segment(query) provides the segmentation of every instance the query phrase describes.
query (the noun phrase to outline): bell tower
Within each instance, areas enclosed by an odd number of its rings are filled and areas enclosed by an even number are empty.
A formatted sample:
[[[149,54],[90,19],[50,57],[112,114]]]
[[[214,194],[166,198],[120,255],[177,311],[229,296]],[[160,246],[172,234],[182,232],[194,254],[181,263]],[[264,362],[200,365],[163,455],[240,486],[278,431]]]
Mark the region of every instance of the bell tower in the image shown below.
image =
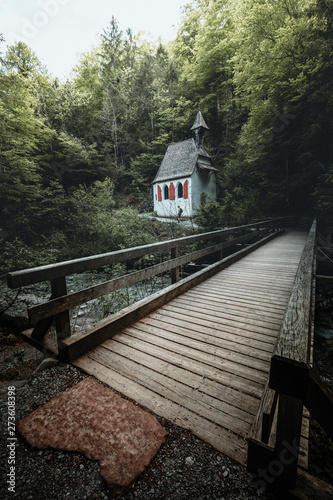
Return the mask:
[[[190,130],[194,131],[195,137],[195,143],[198,149],[202,149],[204,144],[204,139],[203,141],[205,131],[210,129],[209,128],[204,119],[200,110],[199,110],[196,117],[193,125]]]

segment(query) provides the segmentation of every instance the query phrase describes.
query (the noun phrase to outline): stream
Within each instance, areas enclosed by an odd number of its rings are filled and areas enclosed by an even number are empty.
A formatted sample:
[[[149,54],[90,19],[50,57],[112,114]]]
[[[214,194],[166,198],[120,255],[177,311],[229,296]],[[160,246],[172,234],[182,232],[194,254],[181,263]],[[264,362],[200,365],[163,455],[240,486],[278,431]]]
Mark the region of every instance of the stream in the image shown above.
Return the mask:
[[[70,313],[72,331],[77,332],[118,311],[166,287],[171,284],[171,277],[167,274],[158,276],[135,284],[107,295],[92,300],[72,309]],[[28,316],[27,309],[32,306],[42,303],[48,300],[51,294],[50,282],[44,282],[29,286],[23,287],[20,291],[9,289],[4,281],[0,283],[0,325],[1,323],[1,317],[6,317],[6,323],[11,321],[23,324],[26,329],[28,326]],[[66,281],[68,293],[73,293],[109,280],[115,276],[111,272],[87,272],[66,277]]]

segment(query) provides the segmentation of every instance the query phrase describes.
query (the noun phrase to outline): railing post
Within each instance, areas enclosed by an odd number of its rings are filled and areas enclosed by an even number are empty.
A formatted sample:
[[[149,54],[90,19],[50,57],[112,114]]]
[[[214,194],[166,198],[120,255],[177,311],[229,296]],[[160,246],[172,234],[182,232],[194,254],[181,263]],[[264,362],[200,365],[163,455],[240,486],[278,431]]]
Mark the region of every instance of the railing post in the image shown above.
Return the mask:
[[[222,260],[223,258],[223,249],[221,249],[218,254],[218,260]],[[223,236],[220,236],[218,240],[221,245],[223,242]]]
[[[55,315],[55,323],[57,335],[58,344],[59,346],[59,341],[68,337],[71,335],[70,323],[69,312],[68,310]],[[63,277],[57,278],[51,280],[51,286],[52,294],[54,298],[62,296],[67,295],[66,279],[63,275]]]
[[[173,284],[179,281],[179,266],[174,267],[176,268],[171,269],[171,280],[172,284]],[[179,257],[179,246],[178,246],[171,248],[171,259],[175,259],[175,258]]]
[[[302,423],[303,409],[303,404],[302,400],[283,394],[279,394],[278,412],[276,434],[276,442],[274,450],[274,460],[269,464],[268,468],[271,475],[276,477],[276,482],[287,488],[293,488],[296,483],[298,462],[300,439]]]

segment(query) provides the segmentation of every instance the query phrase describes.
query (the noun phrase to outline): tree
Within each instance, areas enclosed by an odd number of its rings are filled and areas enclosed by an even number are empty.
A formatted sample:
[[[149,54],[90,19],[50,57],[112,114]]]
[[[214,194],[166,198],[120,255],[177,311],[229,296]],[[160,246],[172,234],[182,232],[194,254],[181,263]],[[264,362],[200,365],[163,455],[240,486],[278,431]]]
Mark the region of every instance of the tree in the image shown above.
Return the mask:
[[[330,89],[332,78],[332,67],[329,63],[329,52],[332,48],[332,3],[309,0],[305,2],[284,0],[280,2],[271,1],[248,0],[236,4],[234,19],[235,28],[231,43],[236,49],[231,61],[234,73],[233,79],[238,101],[248,112],[249,116],[242,130],[239,141],[239,147],[245,154],[249,175],[255,170],[260,172],[262,193],[266,200],[266,210],[273,209],[275,213],[291,210],[305,212],[309,207],[309,199],[323,166],[331,164],[331,156],[327,144],[332,131],[332,102]]]

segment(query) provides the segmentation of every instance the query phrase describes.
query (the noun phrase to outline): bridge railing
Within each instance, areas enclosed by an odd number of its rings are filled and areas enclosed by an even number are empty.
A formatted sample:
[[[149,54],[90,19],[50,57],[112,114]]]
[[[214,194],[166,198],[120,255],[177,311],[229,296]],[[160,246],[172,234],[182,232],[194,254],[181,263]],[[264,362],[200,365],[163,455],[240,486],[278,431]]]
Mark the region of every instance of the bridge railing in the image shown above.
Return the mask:
[[[331,437],[333,437],[333,402],[332,397],[312,368],[315,294],[316,272],[315,246],[316,234],[316,220],[311,227],[298,268],[284,318],[271,359],[270,374],[252,430],[252,435],[249,441],[248,458],[248,468],[261,479],[291,488],[296,484],[304,405]]]
[[[247,225],[194,235],[112,252],[9,273],[7,277],[7,283],[10,288],[17,288],[30,285],[49,280],[51,285],[51,296],[49,300],[28,309],[29,321],[36,326],[25,338],[36,347],[48,352],[48,345],[42,341],[54,321],[57,335],[57,343],[59,349],[63,340],[71,336],[70,309],[89,301],[150,278],[156,275],[170,271],[172,284],[179,280],[179,268],[188,263],[216,253],[217,260],[221,260],[223,252],[227,249],[236,245],[244,245],[258,238],[262,238],[269,232],[275,231],[281,227],[281,221],[271,219]],[[117,263],[133,261],[146,255],[157,254],[170,255],[170,259],[160,263],[73,293],[67,293],[66,277],[75,274],[98,269]],[[184,248],[194,244],[201,246],[205,241],[209,246],[184,254]],[[50,353],[55,351],[57,347],[49,346]]]

